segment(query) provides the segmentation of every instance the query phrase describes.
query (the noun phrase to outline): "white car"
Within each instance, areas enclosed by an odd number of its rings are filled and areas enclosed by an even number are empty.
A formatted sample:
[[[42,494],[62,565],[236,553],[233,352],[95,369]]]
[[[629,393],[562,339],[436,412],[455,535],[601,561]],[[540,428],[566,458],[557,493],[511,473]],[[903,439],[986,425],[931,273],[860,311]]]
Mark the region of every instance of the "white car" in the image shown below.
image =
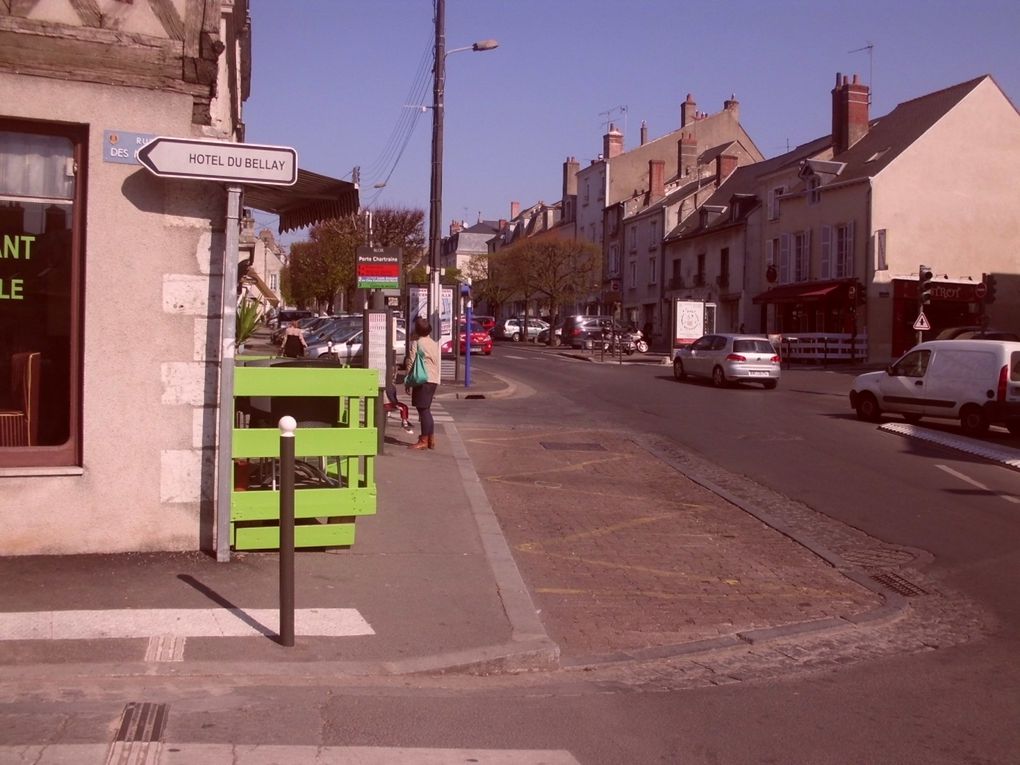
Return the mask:
[[[1020,342],[992,340],[950,340],[921,342],[883,371],[861,374],[854,381],[848,397],[860,420],[877,421],[884,412],[900,414],[909,422],[917,422],[923,417],[959,419],[961,427],[968,434],[981,434],[993,423],[1005,425],[1012,434],[1020,435]]]
[[[674,377],[678,380],[684,380],[687,376],[709,378],[716,387],[723,387],[734,382],[757,382],[767,389],[773,389],[777,386],[781,373],[780,357],[766,336],[756,335],[710,334],[700,338],[690,345],[675,350],[673,362]]]
[[[523,336],[522,324],[520,318],[511,318],[497,325],[497,335],[502,338],[511,340],[516,342],[521,340]],[[549,324],[542,320],[534,318],[528,318],[527,323],[527,334],[529,340],[535,341],[538,335],[541,331],[549,328]]]
[[[360,362],[362,351],[363,329],[359,327],[353,329],[350,333],[342,336],[334,336],[319,345],[309,345],[305,355],[310,358],[332,359],[337,360],[345,364],[352,364]],[[395,331],[395,339],[398,355],[402,352],[406,339],[406,332],[398,327]]]

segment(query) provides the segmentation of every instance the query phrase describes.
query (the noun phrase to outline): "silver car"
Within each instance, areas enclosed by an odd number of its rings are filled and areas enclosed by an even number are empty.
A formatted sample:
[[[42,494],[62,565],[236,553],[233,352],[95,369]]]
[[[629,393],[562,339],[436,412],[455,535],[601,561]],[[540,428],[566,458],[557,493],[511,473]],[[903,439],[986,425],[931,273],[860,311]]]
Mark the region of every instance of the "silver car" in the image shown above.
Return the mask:
[[[673,367],[675,379],[682,380],[689,376],[710,378],[715,386],[722,387],[734,382],[759,382],[767,389],[776,388],[780,375],[780,357],[768,338],[760,335],[710,334],[700,338],[690,345],[674,351]]]

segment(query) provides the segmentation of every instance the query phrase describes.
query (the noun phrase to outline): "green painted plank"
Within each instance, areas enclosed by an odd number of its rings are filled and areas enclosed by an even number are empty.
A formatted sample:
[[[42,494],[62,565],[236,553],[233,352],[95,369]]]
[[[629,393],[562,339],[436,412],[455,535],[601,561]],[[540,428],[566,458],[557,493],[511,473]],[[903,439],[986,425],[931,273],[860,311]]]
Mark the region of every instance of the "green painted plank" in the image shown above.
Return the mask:
[[[355,538],[355,526],[352,522],[342,524],[318,525],[304,525],[295,527],[295,548],[351,546]],[[279,528],[275,526],[243,527],[234,527],[232,531],[233,545],[235,550],[279,550]]]
[[[307,518],[370,515],[377,513],[377,491],[373,488],[350,488],[327,489],[299,488],[295,490],[295,518]],[[232,491],[231,506],[231,521],[279,519],[280,492],[272,490]]]
[[[375,369],[342,368],[266,367],[240,366],[235,369],[234,396],[327,396],[374,397],[379,395],[379,374]]]
[[[376,428],[300,428],[295,431],[295,452],[298,457],[336,456],[375,456],[378,446],[378,434]],[[234,458],[279,457],[280,433],[278,428],[234,428],[232,440],[232,453]]]

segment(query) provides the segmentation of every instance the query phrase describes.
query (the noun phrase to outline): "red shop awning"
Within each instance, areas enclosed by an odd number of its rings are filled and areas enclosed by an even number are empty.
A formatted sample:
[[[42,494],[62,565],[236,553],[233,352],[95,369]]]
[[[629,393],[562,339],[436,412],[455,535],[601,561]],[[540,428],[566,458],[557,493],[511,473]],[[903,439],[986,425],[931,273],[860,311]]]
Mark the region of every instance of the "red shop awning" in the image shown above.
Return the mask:
[[[758,295],[753,298],[753,304],[780,303],[817,302],[828,298],[838,291],[847,287],[849,283],[848,281],[808,282],[780,285]]]

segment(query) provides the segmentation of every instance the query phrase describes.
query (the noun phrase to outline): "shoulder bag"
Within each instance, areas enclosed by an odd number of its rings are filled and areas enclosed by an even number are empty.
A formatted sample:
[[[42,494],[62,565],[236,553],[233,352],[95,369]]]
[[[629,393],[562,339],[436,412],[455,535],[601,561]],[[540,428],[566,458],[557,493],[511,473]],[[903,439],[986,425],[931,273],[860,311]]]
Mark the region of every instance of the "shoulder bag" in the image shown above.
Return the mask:
[[[425,354],[419,345],[416,350],[415,359],[410,369],[405,376],[405,384],[412,387],[417,387],[427,382],[427,371],[425,365]]]

